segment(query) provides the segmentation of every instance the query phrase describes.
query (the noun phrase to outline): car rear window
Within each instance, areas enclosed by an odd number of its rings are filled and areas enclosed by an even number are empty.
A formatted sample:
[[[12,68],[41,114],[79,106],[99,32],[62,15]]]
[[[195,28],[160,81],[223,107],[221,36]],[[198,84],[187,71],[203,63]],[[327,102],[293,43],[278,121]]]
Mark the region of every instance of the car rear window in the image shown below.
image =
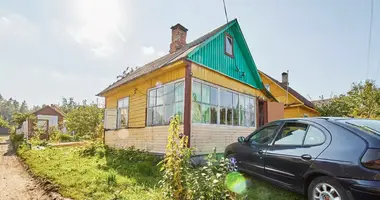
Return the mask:
[[[370,134],[375,134],[380,136],[380,120],[359,119],[346,119],[344,120],[339,120],[339,121],[355,128],[361,129],[362,130]]]

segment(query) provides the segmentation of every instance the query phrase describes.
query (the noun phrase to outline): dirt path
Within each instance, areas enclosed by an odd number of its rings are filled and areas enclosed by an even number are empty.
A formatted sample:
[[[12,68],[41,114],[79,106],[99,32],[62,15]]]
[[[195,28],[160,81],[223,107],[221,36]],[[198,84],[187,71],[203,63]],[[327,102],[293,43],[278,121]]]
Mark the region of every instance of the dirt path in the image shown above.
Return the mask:
[[[5,142],[0,140],[0,200],[47,200],[54,199],[44,191],[28,173],[21,164],[18,160],[9,142],[10,142],[7,137]]]

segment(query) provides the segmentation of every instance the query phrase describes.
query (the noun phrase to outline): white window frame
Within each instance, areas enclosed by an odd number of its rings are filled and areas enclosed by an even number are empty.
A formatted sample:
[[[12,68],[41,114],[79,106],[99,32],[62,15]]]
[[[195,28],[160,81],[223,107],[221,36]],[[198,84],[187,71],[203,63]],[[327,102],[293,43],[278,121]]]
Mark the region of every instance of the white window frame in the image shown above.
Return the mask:
[[[248,95],[240,92],[211,83],[200,79],[194,78],[192,80],[192,86],[195,80],[195,82],[197,82],[211,86],[217,88],[218,93],[217,96],[218,98],[217,103],[218,101],[217,109],[218,107],[217,116],[217,124],[193,122],[192,117],[192,113],[191,116],[191,122],[192,124],[203,125],[213,125],[231,127],[237,127],[235,128],[242,127],[246,127],[257,128],[257,102],[257,96]],[[234,94],[238,94],[239,98],[239,125],[237,125],[237,126],[233,124],[233,112],[232,115],[232,125],[224,124],[220,124],[220,111],[221,105],[220,107],[221,99],[220,101],[221,90],[224,90],[232,93],[232,95]],[[248,97],[253,98],[254,102],[254,113],[255,117],[254,122],[255,122],[255,126],[250,126],[240,125],[241,118],[240,111],[240,96]],[[191,103],[193,103],[193,100],[191,100]],[[191,90],[191,96],[192,94],[193,90],[192,92]],[[233,110],[233,106],[232,104],[232,108]],[[193,109],[193,105],[192,108],[190,109]]]
[[[164,85],[174,84],[174,90],[176,89],[175,86],[175,84],[179,82],[183,82],[183,85],[184,91],[182,103],[183,109],[184,110],[185,91],[185,85],[184,78],[182,78],[174,81],[168,82],[164,84],[159,85],[155,87],[147,89],[147,93],[146,112],[146,116],[145,118],[147,127],[156,126],[165,126],[169,124],[165,123],[159,124],[154,124],[154,119],[152,119],[152,124],[148,124],[148,119],[149,115],[148,111],[150,107],[149,108],[149,104],[150,96],[149,95],[151,90],[159,89],[160,88],[166,86]],[[166,106],[165,101],[164,99],[163,106],[163,115],[165,118],[166,114]],[[174,104],[179,102],[176,102],[174,99]],[[164,97],[165,95],[165,88],[164,90]],[[183,115],[182,117],[184,117],[184,112]],[[156,107],[155,105],[154,107]]]
[[[264,85],[267,90],[270,91],[270,84],[266,84]]]
[[[125,98],[118,99],[117,104],[117,129],[119,129],[128,128],[129,122],[129,107],[130,101],[129,96],[127,97],[123,97]],[[127,109],[127,114],[128,112],[127,116],[126,127],[121,127],[120,123],[121,119],[121,114],[120,110],[123,109]],[[119,105],[121,101],[122,102],[124,101],[127,100],[128,104],[127,106],[123,105],[121,106]]]

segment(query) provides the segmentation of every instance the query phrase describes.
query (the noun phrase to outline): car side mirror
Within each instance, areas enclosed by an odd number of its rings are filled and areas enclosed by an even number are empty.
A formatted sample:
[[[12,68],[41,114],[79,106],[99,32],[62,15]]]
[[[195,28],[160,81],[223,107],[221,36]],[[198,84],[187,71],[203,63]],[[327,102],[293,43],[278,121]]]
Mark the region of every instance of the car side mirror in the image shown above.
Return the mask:
[[[241,136],[239,137],[238,138],[238,142],[240,143],[244,143],[245,141],[245,137]]]

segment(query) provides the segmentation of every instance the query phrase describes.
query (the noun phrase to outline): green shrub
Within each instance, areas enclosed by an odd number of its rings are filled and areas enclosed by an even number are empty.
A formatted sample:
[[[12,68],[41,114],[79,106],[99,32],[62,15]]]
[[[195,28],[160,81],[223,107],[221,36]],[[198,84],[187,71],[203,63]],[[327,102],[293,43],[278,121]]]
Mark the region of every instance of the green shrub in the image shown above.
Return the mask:
[[[75,141],[75,138],[72,136],[68,134],[61,133],[60,136],[60,141],[63,142],[71,142]]]
[[[144,175],[147,176],[151,176],[155,174],[156,172],[156,170],[152,167],[152,163],[149,161],[141,161],[143,162],[138,162],[136,165],[137,169],[139,173]]]
[[[92,142],[83,149],[80,153],[80,155],[86,157],[90,156],[94,156],[96,155],[100,157],[104,157],[105,152],[105,148],[103,144],[99,142],[95,141],[96,142]]]
[[[228,159],[221,158],[217,160],[217,155],[214,150],[214,153],[208,155],[206,159],[207,161],[207,165],[202,167],[191,169],[191,173],[186,173],[186,178],[185,178],[188,190],[188,199],[234,199],[235,194],[234,194],[228,190],[225,184],[226,177],[228,173]]]
[[[223,158],[217,159],[217,155],[215,151],[207,157],[207,166],[197,168],[193,168],[190,161],[193,149],[187,147],[188,137],[186,136],[182,136],[179,132],[179,123],[178,116],[171,120],[169,130],[168,141],[164,160],[159,163],[162,165],[161,169],[163,173],[163,178],[159,183],[164,192],[164,196],[171,199],[191,200],[194,199],[219,199],[224,200],[235,199],[235,194],[228,190],[225,184],[226,177],[228,173],[228,160]]]
[[[164,192],[164,196],[171,199],[189,199],[190,197],[188,192],[186,178],[190,172],[190,158],[192,154],[192,149],[187,148],[188,140],[188,136],[182,136],[179,131],[179,117],[175,116],[170,123],[166,149],[165,156],[164,160],[159,163],[161,166],[161,170],[163,173],[162,179],[159,183]]]
[[[61,136],[63,133],[55,127],[53,126],[54,127],[50,127],[48,132],[49,138],[49,142],[60,142],[61,140]]]
[[[22,134],[18,134],[12,133],[10,136],[11,141],[13,146],[16,148],[24,141],[24,135]]]
[[[109,186],[113,186],[117,184],[116,178],[117,172],[114,170],[110,170],[107,176],[107,183]]]

